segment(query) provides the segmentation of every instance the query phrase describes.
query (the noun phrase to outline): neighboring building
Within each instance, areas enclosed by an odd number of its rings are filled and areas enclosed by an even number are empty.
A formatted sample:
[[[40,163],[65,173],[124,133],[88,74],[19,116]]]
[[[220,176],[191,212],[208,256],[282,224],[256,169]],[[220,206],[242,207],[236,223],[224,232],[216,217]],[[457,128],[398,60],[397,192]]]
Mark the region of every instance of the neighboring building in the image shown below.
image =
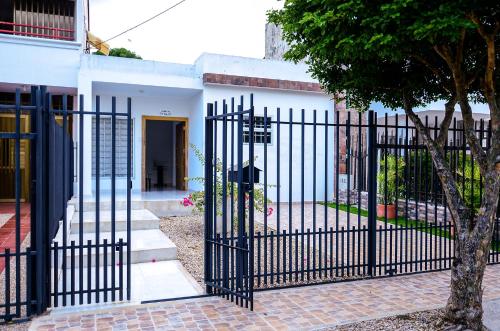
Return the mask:
[[[385,128],[379,128],[377,133],[379,141],[384,141],[395,142],[397,137],[397,142],[404,144],[407,136],[410,144],[414,142],[417,134],[412,121],[404,114],[390,115],[379,117],[376,122],[380,125],[385,125],[387,116],[387,124],[390,126],[387,130],[387,134]],[[445,116],[445,110],[426,110],[416,112],[417,115],[425,125],[431,128],[437,128],[431,130],[431,136],[439,134],[439,128]],[[463,124],[462,113],[455,110],[448,134],[448,144],[452,145],[454,141],[457,146],[462,146],[463,134]],[[476,128],[479,137],[481,129],[481,124],[484,131],[483,137],[486,137],[490,115],[483,113],[472,113]],[[410,128],[407,130],[406,126],[407,124]],[[486,143],[486,138],[483,142]],[[385,137],[387,135],[387,141]]]
[[[63,93],[70,95],[70,109],[79,109],[79,94],[84,96],[85,110],[96,109],[96,97],[100,95],[100,112],[111,112],[111,96],[117,97],[117,111],[125,111],[128,96],[132,98],[132,137],[133,141],[132,160],[133,193],[148,189],[150,183],[159,185],[158,190],[198,190],[201,185],[191,182],[186,186],[183,178],[203,176],[203,168],[189,145],[193,144],[203,151],[204,145],[204,119],[207,103],[244,95],[248,104],[250,92],[254,94],[256,116],[262,116],[264,107],[268,107],[270,117],[274,116],[276,107],[282,107],[282,120],[288,119],[288,108],[294,108],[294,119],[300,118],[301,108],[306,110],[306,120],[311,120],[313,108],[323,112],[329,109],[332,123],[334,104],[332,97],[324,93],[317,81],[308,74],[307,65],[267,59],[257,59],[215,54],[203,54],[191,65],[91,55],[85,53],[87,0],[34,1],[0,0],[0,10],[3,24],[0,28],[0,98],[12,100],[16,87],[27,93],[31,85],[45,85],[54,96],[55,103]],[[94,183],[95,173],[95,118],[85,115],[84,130],[85,141],[78,141],[78,119],[70,120],[76,155],[81,147],[84,151],[84,176],[75,180],[75,192],[78,192],[78,182]],[[110,119],[103,116],[101,120],[101,148],[100,165],[102,179],[100,185],[102,192],[110,189],[110,158],[107,149],[111,138]],[[125,122],[117,120],[117,166],[118,188],[125,188]],[[275,173],[275,129],[271,127],[268,138],[261,132],[256,134],[255,152],[258,157],[266,138],[269,143],[269,173]],[[293,189],[293,200],[300,200],[300,183],[296,182]],[[95,187],[87,184],[84,188],[84,195],[89,197],[94,194]],[[333,162],[333,143],[327,156]],[[311,200],[312,191],[306,191],[305,200]],[[257,158],[256,165],[262,168],[263,158]],[[294,158],[294,168],[299,168],[299,158]],[[287,183],[281,183],[281,189],[286,193]],[[300,136],[294,133],[294,141],[300,142]],[[333,191],[333,184],[327,188],[330,195]],[[286,176],[285,161],[282,172]],[[316,193],[322,195],[323,186]],[[309,137],[304,142],[310,144]],[[271,200],[275,191],[271,190]]]

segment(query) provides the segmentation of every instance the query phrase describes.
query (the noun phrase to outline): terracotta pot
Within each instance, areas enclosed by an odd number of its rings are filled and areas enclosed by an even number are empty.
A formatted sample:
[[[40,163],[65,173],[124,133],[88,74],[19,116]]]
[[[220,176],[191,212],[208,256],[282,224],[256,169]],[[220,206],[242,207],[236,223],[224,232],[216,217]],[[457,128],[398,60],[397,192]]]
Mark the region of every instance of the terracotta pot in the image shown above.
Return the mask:
[[[383,217],[383,218],[387,217],[387,219],[395,219],[396,217],[396,205],[394,204],[386,205],[382,204],[378,204],[377,207],[377,217]],[[387,209],[387,216],[386,213],[386,207]]]

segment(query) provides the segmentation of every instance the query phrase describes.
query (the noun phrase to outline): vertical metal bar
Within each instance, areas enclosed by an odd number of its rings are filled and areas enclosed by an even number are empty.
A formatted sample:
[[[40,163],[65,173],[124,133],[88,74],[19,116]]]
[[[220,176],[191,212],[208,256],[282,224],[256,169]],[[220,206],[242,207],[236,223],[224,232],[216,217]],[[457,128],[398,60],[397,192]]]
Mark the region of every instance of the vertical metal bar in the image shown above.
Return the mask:
[[[396,186],[395,191],[395,221],[396,223],[394,235],[395,240],[394,251],[395,252],[394,257],[394,262],[396,271],[397,273],[398,257],[402,257],[402,254],[398,254],[398,233],[399,229],[398,222],[399,214],[398,216],[399,202],[399,198],[400,194],[399,189],[399,183],[400,179],[398,175],[399,175],[399,152],[398,129],[399,131],[398,124],[399,122],[398,117],[398,113],[395,116],[395,143],[394,141],[395,146],[394,150],[395,164],[396,169],[395,174],[395,182]],[[391,262],[392,260],[392,254],[391,256]],[[391,269],[393,269],[392,266],[391,264]],[[401,243],[402,245],[402,240]]]
[[[53,247],[54,266],[53,271],[54,275],[53,276],[53,290],[54,296],[53,303],[54,307],[58,307],[59,290],[58,289],[58,274],[59,268],[57,267],[58,265],[58,253],[59,249],[57,240],[56,242],[55,240]],[[63,293],[63,296],[65,296],[65,293]]]
[[[15,273],[16,293],[16,316],[20,318],[21,306],[21,293],[20,289],[21,273],[20,261],[21,245],[21,212],[20,208],[21,190],[21,170],[20,165],[21,159],[20,157],[21,151],[21,96],[20,89],[16,88],[15,105],[15,132],[16,136],[15,141],[15,261],[16,269]]]
[[[292,149],[293,127],[293,111],[290,107],[289,112],[289,147],[288,145],[289,153],[289,161],[288,159],[289,164],[288,175],[289,175],[288,182],[289,195],[288,196],[288,219],[289,227],[288,225],[289,235],[289,245],[288,249],[289,249],[288,255],[289,261],[289,271],[290,269],[289,277],[289,281],[292,282],[292,273],[291,275],[292,267],[292,244],[293,226],[292,205],[293,195],[292,197],[293,187],[293,157],[292,159],[293,153]]]
[[[96,96],[96,143],[95,148],[96,152],[95,167],[96,171],[95,178],[95,241],[95,262],[96,266],[95,271],[96,303],[99,303],[99,298],[98,291],[100,287],[99,280],[99,274],[100,258],[99,254],[100,232],[100,160],[101,156],[100,151],[100,132],[101,134],[100,125],[100,96]]]
[[[75,262],[75,241],[73,240],[71,241],[70,256],[70,262],[71,267],[70,274],[70,278],[71,298],[71,305],[75,305],[75,271],[76,267]]]
[[[108,243],[107,239],[104,239],[103,246],[103,280],[104,302],[108,302]],[[114,269],[114,265],[112,265],[112,269]],[[110,253],[113,253],[112,249]]]
[[[357,256],[357,271],[358,275],[360,274],[361,262],[361,211],[362,207],[361,202],[362,174],[362,168],[363,164],[362,159],[362,115],[360,111],[358,114],[358,138],[357,136],[358,143],[357,150],[358,148],[357,163],[358,166],[357,171],[357,180],[358,178],[357,187],[357,201],[358,199],[357,207],[358,211],[357,212],[358,216],[357,231],[358,238],[357,243],[358,243],[357,250],[358,251]]]
[[[132,108],[132,100],[129,96],[127,99],[127,244],[127,253],[126,257],[127,261],[127,275],[126,273],[127,281],[127,287],[126,296],[127,300],[131,300],[131,242],[131,192],[132,186],[131,175],[131,158],[132,144],[131,140],[132,120],[131,114]],[[123,249],[121,249],[120,252],[121,254]]]
[[[4,251],[5,255],[5,320],[8,321],[12,320],[10,311],[11,301],[11,283],[10,279],[11,269],[10,263],[11,265],[10,258],[10,248],[6,248]]]
[[[32,299],[36,300],[36,305],[33,305],[33,310],[37,313],[41,313],[44,308],[44,294],[42,290],[45,286],[45,273],[46,267],[44,259],[45,255],[44,249],[46,245],[44,231],[44,227],[46,220],[46,210],[44,206],[46,194],[45,189],[46,188],[44,163],[45,165],[44,157],[45,141],[44,132],[45,128],[44,123],[44,106],[42,97],[46,89],[41,88],[36,91],[36,130],[37,134],[36,141],[36,161],[37,165],[35,170],[36,174],[36,190],[35,198],[36,202],[35,229],[35,233],[31,235],[35,237],[36,263],[34,274],[35,278],[33,282],[35,294]]]
[[[213,122],[213,136],[214,141],[213,146],[213,165],[214,169],[213,174],[213,193],[214,199],[212,200],[213,206],[213,238],[215,243],[214,248],[213,257],[214,261],[213,268],[213,275],[216,285],[217,292],[220,293],[220,278],[218,272],[219,260],[217,254],[219,251],[219,244],[217,240],[215,240],[219,231],[218,228],[218,197],[217,186],[218,150],[218,121],[217,117],[218,113],[218,104],[217,100],[214,104],[214,114],[216,117]]]
[[[340,174],[340,166],[339,168],[340,162],[340,115],[339,111],[335,111],[335,127],[336,131],[335,132],[336,136],[335,139],[336,143],[336,147],[335,176],[335,220],[336,251],[335,255],[336,271],[336,277],[339,277],[338,269],[339,253],[339,243],[338,245],[339,237],[339,198],[340,190],[339,186]],[[343,254],[343,252],[340,253]]]
[[[229,289],[229,252],[227,236],[228,231],[227,226],[228,219],[227,216],[227,148],[227,107],[226,100],[223,100],[223,113],[222,144],[222,212],[222,238],[223,246],[221,247],[223,251],[223,257],[222,255],[223,263],[222,268],[223,286],[225,289]],[[226,297],[229,298],[229,293]]]
[[[123,302],[123,289],[124,285],[123,276],[123,265],[124,267],[123,253],[124,247],[123,238],[120,238],[119,241],[119,292],[119,300]],[[96,295],[100,294],[99,293],[97,288],[96,291]],[[131,263],[129,261],[128,259],[127,264]],[[129,282],[128,278],[127,280],[127,284]],[[128,270],[131,268],[127,268]],[[128,287],[127,290],[128,292]]]
[[[304,202],[305,194],[305,155],[304,157],[305,151],[305,141],[304,143],[305,137],[305,111],[306,110],[302,109],[301,114],[301,246],[300,250],[301,254],[301,280],[304,281],[304,243],[305,221],[305,206]]]
[[[346,260],[347,264],[346,269],[348,277],[350,272],[350,266],[351,244],[350,236],[351,220],[351,211],[350,213],[351,203],[350,199],[351,195],[351,112],[347,112],[346,131],[346,162],[347,184],[347,220],[346,229],[347,237],[346,244],[347,248],[346,255]]]
[[[116,244],[116,97],[112,96],[111,133],[112,142],[111,151],[111,245],[110,249],[111,253],[111,300],[115,301],[116,272],[115,268],[116,260],[115,262]],[[106,264],[104,267],[105,271],[107,268]],[[105,291],[105,298],[107,294]],[[130,135],[130,131],[128,134]]]
[[[67,133],[67,95],[63,95],[62,101],[63,103],[62,107],[63,119],[62,148],[62,186],[63,192],[62,196],[63,216],[63,246],[62,257],[63,261],[62,265],[63,289],[63,306],[66,306],[67,302],[67,245],[67,205],[67,184],[66,165],[67,167],[66,159],[68,156],[66,155]]]
[[[239,295],[244,293],[243,282],[243,265],[244,261],[243,256],[245,253],[243,250],[246,245],[246,239],[244,235],[245,229],[245,196],[243,178],[243,131],[244,119],[241,113],[243,110],[243,98],[242,96],[240,106],[239,104],[238,127],[237,165],[238,197],[238,232],[237,245],[236,286],[236,291]],[[243,306],[243,297],[240,300],[240,305]]]
[[[92,244],[91,240],[87,240],[87,304],[90,304],[92,301],[92,272],[91,274],[92,266]]]
[[[264,237],[265,241],[264,246],[264,274],[266,275],[264,278],[264,284],[267,284],[267,251],[268,253],[267,246],[267,219],[268,215],[267,192],[268,187],[267,186],[267,160],[268,162],[267,155],[267,126],[268,122],[267,117],[267,107],[264,107],[264,211],[263,215],[264,219]],[[271,249],[271,257],[274,253]],[[271,283],[274,281],[271,277]],[[271,264],[271,271],[273,267]],[[271,239],[272,241],[272,236]]]
[[[234,124],[235,120],[234,111],[235,113],[235,99],[234,96],[231,100],[231,166],[230,168],[232,172],[231,183],[231,189],[230,198],[231,204],[230,208],[231,210],[230,217],[231,230],[230,234],[231,238],[230,245],[231,245],[230,256],[231,259],[230,264],[230,278],[231,276],[230,287],[231,293],[234,293],[235,281],[234,283],[235,271],[235,251],[234,247],[235,237],[234,221],[235,217],[234,204],[234,182],[235,184],[234,171],[235,167],[234,160],[235,144],[234,140],[235,128]],[[231,301],[234,302],[234,296],[235,295],[231,294]],[[205,143],[208,144],[208,142]]]
[[[368,163],[369,167],[368,172],[368,274],[374,277],[376,270],[376,213],[377,181],[377,162],[376,155],[377,151],[376,140],[376,134],[377,130],[375,120],[375,113],[371,110],[368,114]]]
[[[209,241],[212,236],[212,204],[212,197],[213,164],[212,153],[213,149],[212,142],[213,135],[212,128],[212,119],[206,118],[205,121],[205,217],[205,259],[204,257],[205,265],[205,283],[212,283],[212,277],[211,273],[212,265],[212,243]],[[207,116],[213,116],[213,104],[208,103],[207,106]],[[206,291],[208,294],[212,294],[212,286],[206,285]]]
[[[254,277],[254,180],[255,182],[254,173],[254,104],[253,93],[250,96],[250,129],[249,152],[249,219],[248,223],[249,233],[249,259],[248,282],[248,286],[250,305],[250,310],[254,311],[253,310],[253,299]]]
[[[79,228],[78,232],[79,238],[79,264],[78,262],[79,270],[79,304],[82,305],[83,303],[83,277],[83,252],[84,246],[83,231],[83,174],[84,144],[83,145],[84,137],[84,96],[80,94],[79,111],[79,144],[78,142],[79,150],[79,169],[78,184],[79,192],[78,196],[79,210]]]
[[[324,168],[325,166],[324,173],[324,201],[325,199],[324,208],[324,226],[323,228],[325,232],[324,245],[324,276],[327,277],[327,254],[328,256],[327,247],[327,236],[326,234],[328,227],[328,171],[328,131],[329,129],[328,110],[325,110],[325,153]]]
[[[277,171],[276,176],[276,222],[276,231],[278,238],[276,250],[276,254],[277,274],[278,275],[277,282],[279,283],[281,278],[280,276],[280,245],[279,236],[281,232],[280,223],[280,190],[281,192],[280,183],[280,161],[281,157],[280,140],[281,133],[280,132],[281,121],[280,116],[280,108],[277,108],[277,112],[276,127],[277,130],[276,135],[277,146],[276,147],[276,167]],[[283,236],[283,255],[285,255],[286,236]],[[285,257],[283,257],[283,273],[285,270],[284,266],[285,264]]]
[[[317,149],[316,145],[317,139],[317,113],[316,108],[313,112],[313,174],[312,178],[313,186],[313,206],[312,204],[313,210],[312,221],[313,235],[312,239],[313,243],[312,247],[313,257],[312,255],[313,262],[312,260],[313,272],[313,279],[316,279],[316,232],[317,228],[316,219],[316,186],[317,182],[316,178],[317,158]]]

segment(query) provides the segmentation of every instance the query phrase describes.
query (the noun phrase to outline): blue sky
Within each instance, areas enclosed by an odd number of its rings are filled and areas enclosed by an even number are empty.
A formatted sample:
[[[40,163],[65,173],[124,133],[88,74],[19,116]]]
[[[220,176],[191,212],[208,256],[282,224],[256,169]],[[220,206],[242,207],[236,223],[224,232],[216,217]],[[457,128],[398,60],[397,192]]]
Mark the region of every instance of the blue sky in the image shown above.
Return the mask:
[[[124,47],[132,50],[141,55],[144,59],[189,64],[193,63],[200,54],[206,52],[258,58],[264,57],[266,12],[273,8],[279,8],[283,7],[283,1],[271,0],[187,0],[177,7],[154,20],[110,42],[111,47]],[[91,6],[90,19],[91,23],[90,30],[96,35],[105,40],[147,19],[173,5],[180,0],[90,0]],[[444,109],[444,101],[431,104],[421,109]],[[393,112],[379,104],[373,104],[372,108],[380,113]],[[485,105],[473,105],[473,111],[478,112],[489,112]]]

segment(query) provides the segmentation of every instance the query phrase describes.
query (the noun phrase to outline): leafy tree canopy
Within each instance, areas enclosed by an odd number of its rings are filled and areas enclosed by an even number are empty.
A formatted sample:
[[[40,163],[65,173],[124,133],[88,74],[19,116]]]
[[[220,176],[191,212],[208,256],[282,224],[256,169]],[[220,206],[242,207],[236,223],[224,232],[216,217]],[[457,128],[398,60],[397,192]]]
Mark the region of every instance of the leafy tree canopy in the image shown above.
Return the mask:
[[[109,56],[119,57],[130,58],[138,59],[142,59],[142,57],[141,57],[134,52],[125,48],[112,48],[110,51]],[[99,55],[105,55],[99,51],[96,52],[92,54]]]
[[[478,27],[477,20],[487,29],[494,29],[500,13],[499,1],[474,1],[454,0],[450,1],[400,0],[385,1],[369,0],[315,0],[309,1],[287,0],[283,9],[269,12],[269,20],[283,27],[285,40],[293,46],[286,55],[287,59],[298,61],[305,59],[310,65],[312,74],[320,80],[326,90],[332,93],[348,91],[351,99],[358,106],[367,106],[370,102],[379,101],[389,108],[403,107],[402,93],[410,94],[412,106],[418,106],[440,99],[447,99],[453,94],[454,86],[452,74],[448,65],[442,58],[443,48],[461,52],[464,58],[463,65],[464,79],[468,84],[466,93],[476,101],[484,101],[481,91],[480,81],[486,65],[486,47],[478,47],[481,36],[477,33]]]

